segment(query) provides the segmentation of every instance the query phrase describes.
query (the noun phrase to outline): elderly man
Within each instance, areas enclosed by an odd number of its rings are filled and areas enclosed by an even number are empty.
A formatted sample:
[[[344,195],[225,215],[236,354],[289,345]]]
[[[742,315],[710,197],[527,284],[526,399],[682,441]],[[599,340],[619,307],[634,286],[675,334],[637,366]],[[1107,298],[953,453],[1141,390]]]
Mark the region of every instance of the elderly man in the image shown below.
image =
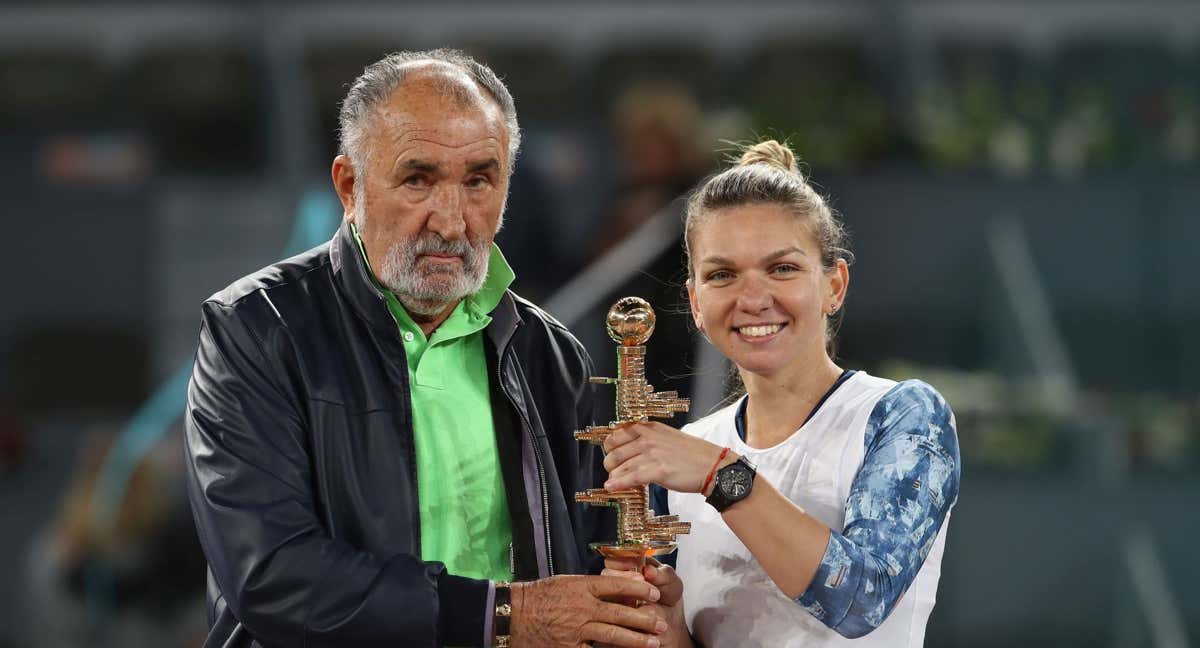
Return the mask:
[[[206,646],[425,646],[448,645],[578,646],[592,640],[624,646],[655,646],[665,625],[653,605],[638,609],[609,601],[656,600],[660,592],[643,581],[603,576],[563,576],[584,571],[585,543],[600,532],[592,514],[573,504],[572,493],[591,485],[600,460],[570,432],[588,423],[590,361],[581,345],[555,320],[507,290],[513,275],[492,240],[501,223],[519,132],[512,97],[491,70],[456,51],[396,53],[368,67],[351,87],[340,112],[342,152],[333,162],[332,179],[347,216],[332,242],[238,280],[203,304],[202,324],[186,416],[189,494],[209,568],[210,635]]]

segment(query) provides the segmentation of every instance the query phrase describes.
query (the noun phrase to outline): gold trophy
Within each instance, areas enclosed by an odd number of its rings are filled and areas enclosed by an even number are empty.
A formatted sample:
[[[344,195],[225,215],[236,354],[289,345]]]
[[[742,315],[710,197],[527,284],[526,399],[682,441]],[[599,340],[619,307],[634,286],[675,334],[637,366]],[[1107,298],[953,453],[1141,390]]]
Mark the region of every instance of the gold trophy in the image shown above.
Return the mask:
[[[616,302],[607,314],[607,333],[617,343],[618,378],[589,378],[592,384],[616,384],[616,421],[604,426],[590,426],[584,430],[575,432],[575,439],[599,445],[622,424],[646,420],[650,417],[671,418],[675,412],[688,412],[690,399],[679,397],[675,391],[657,392],[646,382],[644,362],[646,353],[645,343],[655,328],[655,314],[649,303],[639,297],[624,297]],[[682,522],[674,515],[658,516],[648,507],[649,486],[620,490],[591,489],[575,495],[575,502],[609,506],[618,510],[618,537],[615,543],[592,543],[590,547],[606,557],[637,558],[640,566],[651,556],[669,553],[676,548],[675,536],[690,533],[690,523]]]

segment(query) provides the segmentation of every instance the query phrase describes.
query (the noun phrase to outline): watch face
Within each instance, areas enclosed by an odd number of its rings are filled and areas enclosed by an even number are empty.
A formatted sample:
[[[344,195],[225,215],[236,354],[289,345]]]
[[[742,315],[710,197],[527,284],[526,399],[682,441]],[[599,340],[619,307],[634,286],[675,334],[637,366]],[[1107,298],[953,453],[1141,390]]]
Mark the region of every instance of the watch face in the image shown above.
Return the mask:
[[[720,485],[723,492],[726,496],[735,499],[744,496],[750,488],[751,474],[747,471],[743,469],[741,470],[731,471],[727,475],[727,479],[722,479]]]

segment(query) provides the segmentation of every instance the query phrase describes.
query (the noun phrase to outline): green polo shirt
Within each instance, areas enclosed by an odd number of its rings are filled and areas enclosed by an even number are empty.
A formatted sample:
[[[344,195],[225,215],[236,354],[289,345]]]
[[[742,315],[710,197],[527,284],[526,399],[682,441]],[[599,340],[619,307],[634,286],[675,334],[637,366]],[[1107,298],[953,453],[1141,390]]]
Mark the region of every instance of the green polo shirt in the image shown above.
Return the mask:
[[[480,291],[462,300],[428,339],[391,291],[382,287],[370,274],[383,295],[396,322],[406,352],[413,414],[412,425],[416,451],[422,560],[443,562],[450,573],[465,577],[511,581],[509,549],[512,538],[511,524],[496,443],[482,330],[492,321],[490,315],[515,277],[498,247],[492,244],[487,277]],[[354,233],[365,263],[367,255],[355,227]]]

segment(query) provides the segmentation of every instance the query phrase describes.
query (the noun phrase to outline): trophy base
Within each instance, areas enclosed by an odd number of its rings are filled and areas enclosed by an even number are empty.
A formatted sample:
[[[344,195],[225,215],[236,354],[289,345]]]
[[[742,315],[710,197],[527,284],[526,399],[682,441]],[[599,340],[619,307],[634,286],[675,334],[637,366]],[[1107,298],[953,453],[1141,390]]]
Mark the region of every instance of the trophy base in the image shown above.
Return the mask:
[[[589,547],[606,558],[632,558],[643,560],[648,557],[670,553],[678,547],[675,542],[653,541],[646,544],[625,544],[617,545],[601,543],[591,543]]]

